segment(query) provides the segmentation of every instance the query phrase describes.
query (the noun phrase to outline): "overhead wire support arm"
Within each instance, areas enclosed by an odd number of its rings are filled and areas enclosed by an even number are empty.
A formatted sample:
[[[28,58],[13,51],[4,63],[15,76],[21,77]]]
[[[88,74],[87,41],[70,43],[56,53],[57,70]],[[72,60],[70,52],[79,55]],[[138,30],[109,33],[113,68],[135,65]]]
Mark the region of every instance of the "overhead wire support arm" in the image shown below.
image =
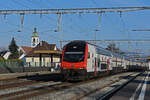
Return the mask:
[[[150,40],[85,40],[83,41],[91,42],[95,42],[93,41],[100,42],[127,42],[128,44],[129,41],[132,42],[150,42]],[[72,40],[64,40],[61,42],[70,42]]]
[[[29,14],[66,14],[81,13],[104,13],[108,12],[106,13],[121,12],[128,12],[132,11],[145,10],[150,9],[150,7],[113,7],[111,8],[83,8],[67,9],[36,9],[20,10],[0,10],[0,14],[22,14],[20,13]]]
[[[134,31],[150,31],[150,29],[134,29],[136,30],[131,30]]]

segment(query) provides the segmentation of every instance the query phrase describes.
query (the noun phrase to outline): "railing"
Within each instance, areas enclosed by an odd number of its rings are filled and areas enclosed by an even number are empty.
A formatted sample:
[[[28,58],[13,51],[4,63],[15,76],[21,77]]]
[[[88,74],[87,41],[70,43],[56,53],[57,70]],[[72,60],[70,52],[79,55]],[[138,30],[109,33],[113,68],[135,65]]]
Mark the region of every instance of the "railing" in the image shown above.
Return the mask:
[[[1,61],[0,64],[0,73],[9,73],[24,72],[31,72],[44,71],[59,72],[60,70],[60,63],[46,63],[42,62],[40,67],[40,63],[35,62],[37,63],[28,63],[13,61],[14,62],[8,61]]]
[[[12,61],[1,61],[0,63],[0,67],[23,67],[24,66],[24,62]]]
[[[40,62],[42,63],[38,62],[26,62],[25,64],[24,62],[24,67],[50,67],[51,69],[51,71],[59,71],[60,69],[60,63],[59,62],[55,63],[57,62],[52,63],[50,62],[51,63],[47,62]]]

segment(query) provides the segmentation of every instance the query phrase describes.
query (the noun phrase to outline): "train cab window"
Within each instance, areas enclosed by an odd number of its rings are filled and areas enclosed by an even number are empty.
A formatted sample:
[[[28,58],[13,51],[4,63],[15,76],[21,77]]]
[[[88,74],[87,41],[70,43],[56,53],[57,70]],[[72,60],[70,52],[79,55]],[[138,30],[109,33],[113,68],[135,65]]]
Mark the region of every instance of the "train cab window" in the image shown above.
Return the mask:
[[[66,48],[64,52],[63,61],[70,62],[75,62],[73,63],[80,62],[84,61],[85,56],[85,52],[86,48],[85,49],[86,45],[86,42],[80,42],[76,41],[78,42],[72,42],[66,45]]]
[[[88,52],[88,58],[90,58],[90,52]]]

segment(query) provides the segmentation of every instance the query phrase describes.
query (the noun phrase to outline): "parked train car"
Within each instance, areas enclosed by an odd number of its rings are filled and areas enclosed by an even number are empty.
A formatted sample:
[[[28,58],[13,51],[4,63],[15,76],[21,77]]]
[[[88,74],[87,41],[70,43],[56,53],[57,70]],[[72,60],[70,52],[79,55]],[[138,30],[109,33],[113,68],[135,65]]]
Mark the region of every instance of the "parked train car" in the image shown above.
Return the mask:
[[[111,52],[105,49],[100,47],[93,44],[91,44],[85,41],[81,41],[77,40],[69,43],[64,46],[62,55],[61,72],[64,76],[64,79],[69,80],[82,80],[98,76],[106,74],[115,73],[125,71],[130,67],[126,67],[128,66],[132,67],[131,66],[132,61],[128,60],[128,57],[125,57],[121,55]],[[136,61],[135,64],[136,66]]]

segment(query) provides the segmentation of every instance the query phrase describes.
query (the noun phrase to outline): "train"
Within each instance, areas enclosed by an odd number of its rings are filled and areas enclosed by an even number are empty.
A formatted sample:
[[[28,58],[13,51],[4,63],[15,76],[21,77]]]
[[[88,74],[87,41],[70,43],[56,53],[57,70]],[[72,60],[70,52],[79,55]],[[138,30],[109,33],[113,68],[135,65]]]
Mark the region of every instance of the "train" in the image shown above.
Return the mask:
[[[90,43],[86,41],[79,40],[75,40],[68,43],[63,47],[61,65],[61,72],[63,75],[64,76],[64,80],[86,80],[91,78],[114,73],[124,72],[130,69],[132,70],[136,70],[141,68],[147,66],[147,63],[142,61],[138,61],[134,59],[127,56],[125,56],[112,52],[94,44]]]

